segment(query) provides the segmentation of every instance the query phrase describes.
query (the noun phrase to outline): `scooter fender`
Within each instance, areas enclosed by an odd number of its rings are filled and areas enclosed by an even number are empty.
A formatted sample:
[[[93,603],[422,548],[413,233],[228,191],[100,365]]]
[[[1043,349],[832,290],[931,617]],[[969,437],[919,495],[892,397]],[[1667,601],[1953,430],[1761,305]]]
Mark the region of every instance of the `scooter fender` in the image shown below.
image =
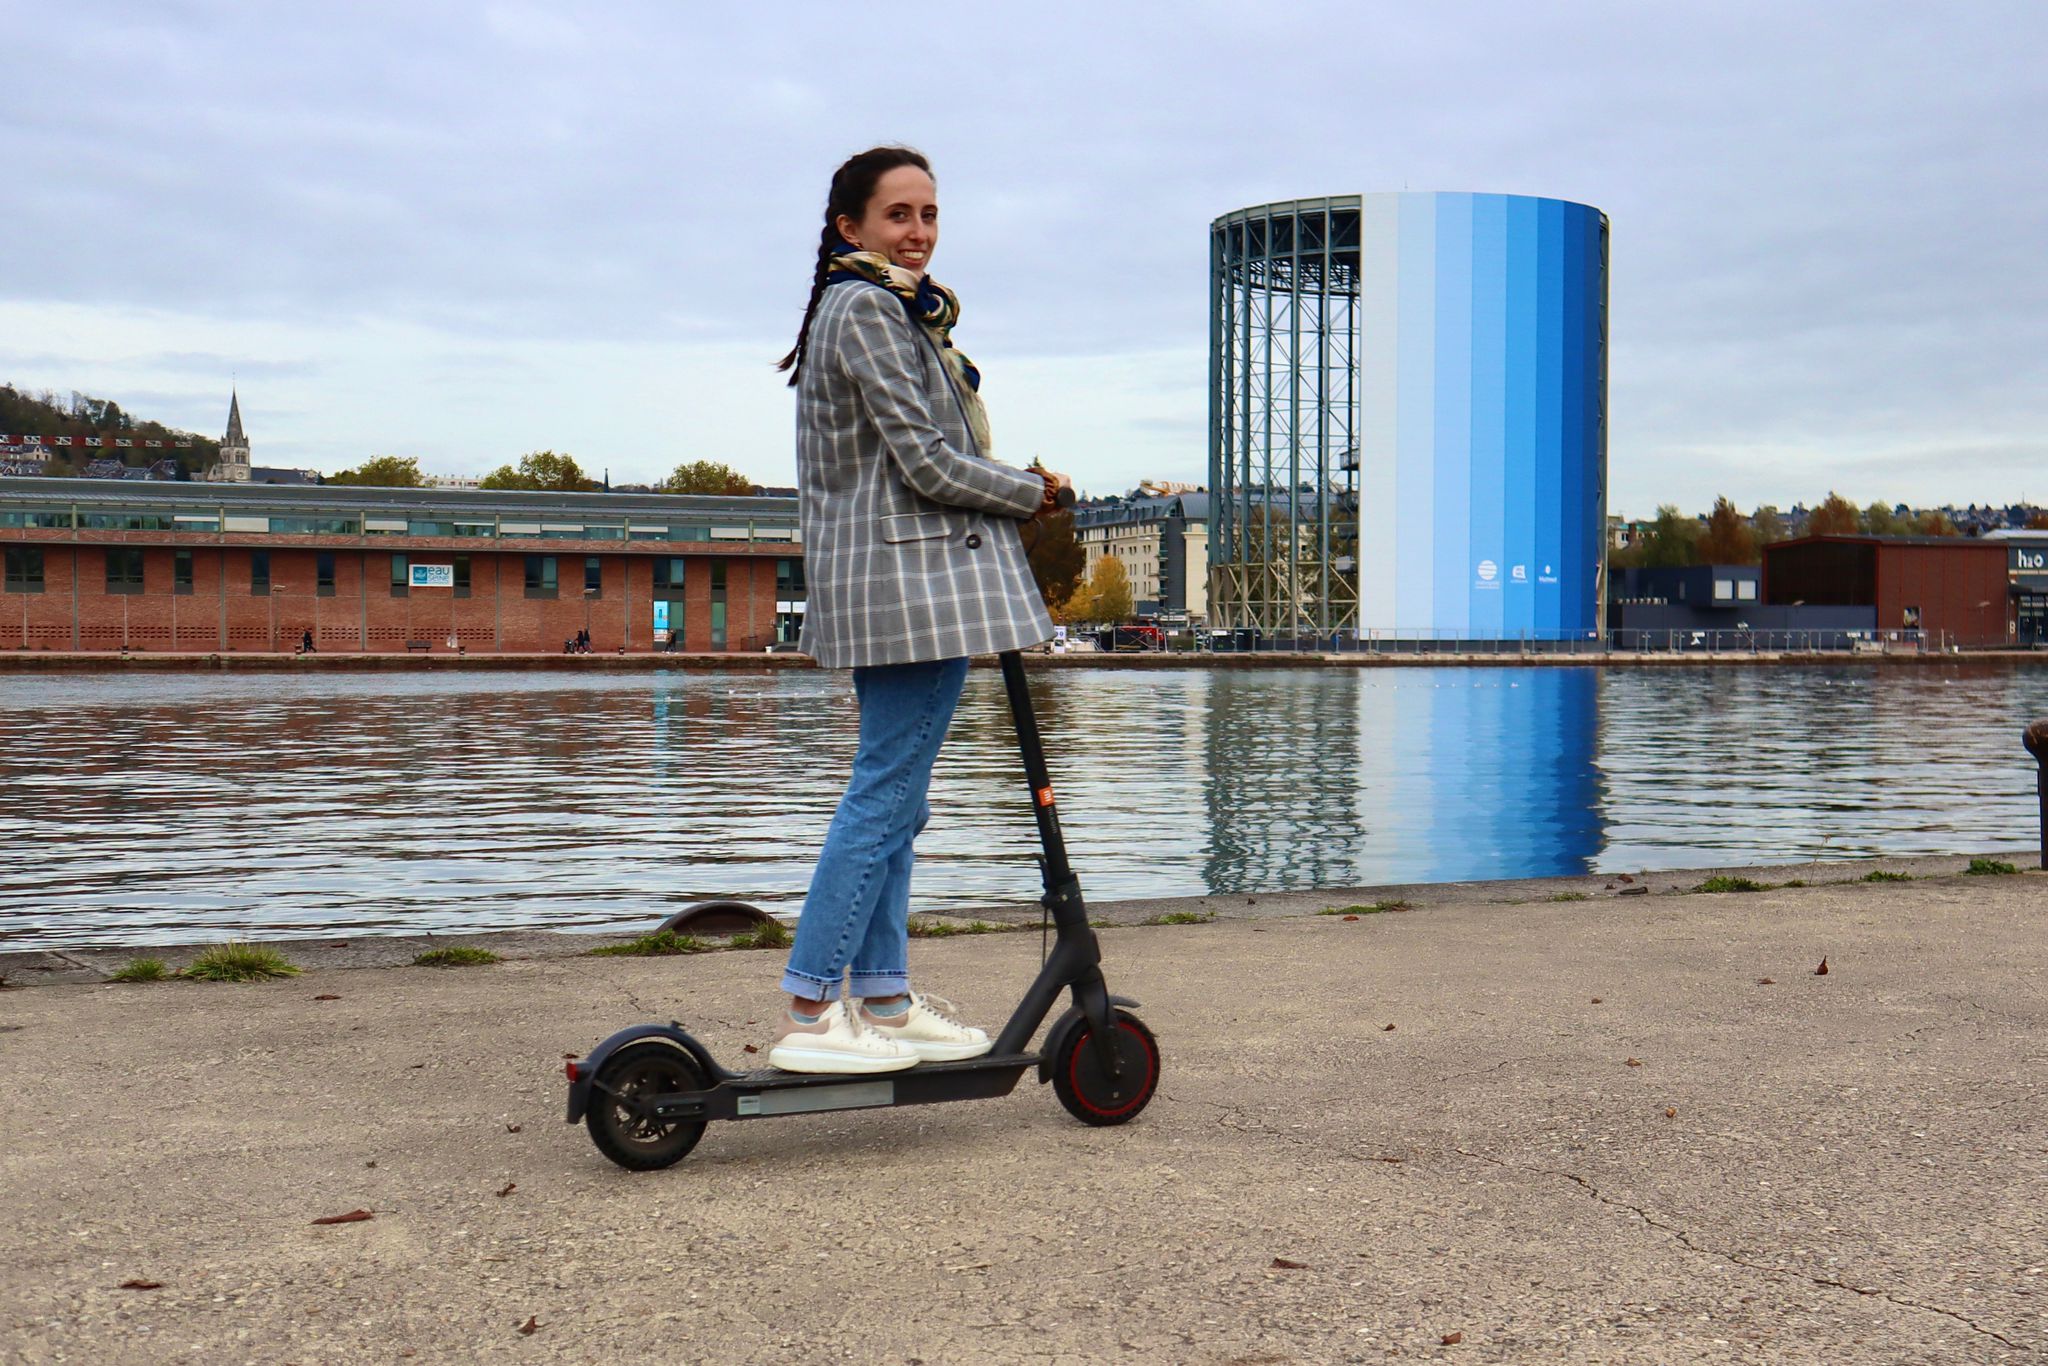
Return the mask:
[[[663,1040],[688,1053],[699,1065],[714,1085],[731,1075],[714,1061],[704,1046],[677,1023],[666,1024],[642,1024],[623,1029],[606,1038],[585,1057],[575,1061],[576,1077],[570,1084],[566,1120],[573,1125],[582,1120],[587,1110],[594,1080],[608,1058],[618,1050],[632,1043],[650,1039]]]
[[[1087,1025],[1086,1015],[1076,1006],[1070,1006],[1048,1031],[1037,1068],[1038,1081],[1044,1085],[1051,1080],[1052,1061],[1062,1050],[1069,1035]],[[1137,1009],[1141,1003],[1134,999],[1110,994],[1107,999],[1111,1005]]]

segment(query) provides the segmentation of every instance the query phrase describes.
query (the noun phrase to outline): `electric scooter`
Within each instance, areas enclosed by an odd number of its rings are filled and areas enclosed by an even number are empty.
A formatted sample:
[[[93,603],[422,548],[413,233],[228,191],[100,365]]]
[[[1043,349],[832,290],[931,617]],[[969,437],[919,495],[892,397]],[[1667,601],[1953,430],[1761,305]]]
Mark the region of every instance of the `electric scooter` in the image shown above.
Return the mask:
[[[1056,935],[1036,977],[987,1055],[961,1062],[928,1062],[882,1076],[796,1073],[773,1069],[727,1071],[680,1023],[635,1025],[609,1036],[585,1057],[567,1062],[569,1124],[584,1122],[597,1149],[631,1171],[670,1167],[695,1148],[708,1122],[991,1098],[1007,1095],[1030,1068],[1076,1118],[1093,1126],[1119,1125],[1137,1117],[1152,1097],[1159,1081],[1160,1057],[1155,1037],[1132,1012],[1140,1003],[1107,992],[1097,937],[1088,922],[1078,878],[1069,864],[1021,656],[1013,650],[999,657],[1041,840],[1042,901]],[[1035,1052],[1028,1045],[1063,991],[1072,1001]]]

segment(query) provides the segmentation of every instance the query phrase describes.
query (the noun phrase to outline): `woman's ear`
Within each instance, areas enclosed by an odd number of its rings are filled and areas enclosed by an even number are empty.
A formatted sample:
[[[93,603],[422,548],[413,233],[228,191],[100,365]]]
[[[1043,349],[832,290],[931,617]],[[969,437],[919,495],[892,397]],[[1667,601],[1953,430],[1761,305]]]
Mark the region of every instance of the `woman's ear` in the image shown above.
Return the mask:
[[[857,250],[863,249],[856,235],[854,222],[847,216],[842,214],[835,219],[834,228],[841,239],[849,246]]]

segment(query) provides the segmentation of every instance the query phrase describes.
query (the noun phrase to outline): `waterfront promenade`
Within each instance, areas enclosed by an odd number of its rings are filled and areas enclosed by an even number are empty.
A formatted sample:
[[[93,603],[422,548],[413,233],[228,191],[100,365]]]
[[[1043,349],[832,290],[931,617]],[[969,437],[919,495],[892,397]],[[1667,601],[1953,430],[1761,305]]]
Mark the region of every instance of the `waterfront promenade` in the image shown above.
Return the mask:
[[[465,970],[347,967],[350,951],[285,945],[310,971],[277,985],[62,985],[0,992],[1,1355],[21,1361],[787,1360],[1278,1363],[1428,1359],[1476,1361],[2024,1362],[2048,1356],[2048,876],[1960,876],[1952,859],[1908,863],[1917,880],[1686,895],[1701,873],[1415,889],[1406,910],[1317,915],[1362,893],[1204,898],[1211,923],[1139,926],[1160,904],[1098,907],[1113,986],[1142,1000],[1165,1056],[1161,1095],[1130,1127],[1085,1129],[1030,1080],[1003,1101],[713,1126],[695,1155],[663,1174],[623,1174],[561,1122],[561,1061],[626,1022],[677,1015],[726,1056],[765,1041],[776,955],[742,952],[644,960],[540,955]],[[993,1020],[1038,963],[1036,933],[919,941],[920,979]],[[360,1209],[374,1218],[327,1227],[311,1221]],[[1795,866],[1773,879],[1848,876]]]

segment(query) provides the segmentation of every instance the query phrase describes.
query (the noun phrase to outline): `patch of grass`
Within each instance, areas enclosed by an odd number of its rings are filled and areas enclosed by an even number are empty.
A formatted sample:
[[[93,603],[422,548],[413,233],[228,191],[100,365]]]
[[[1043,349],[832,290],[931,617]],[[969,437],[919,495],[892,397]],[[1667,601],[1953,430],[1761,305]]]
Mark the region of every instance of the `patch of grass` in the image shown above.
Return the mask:
[[[296,976],[301,970],[277,951],[266,946],[229,942],[208,947],[177,975],[190,980],[232,982],[257,981]]]
[[[1794,879],[1777,885],[1782,888],[1803,888],[1810,885],[1803,880],[1799,879]]]
[[[729,946],[736,949],[787,949],[793,940],[787,927],[778,921],[770,921],[762,924],[753,929],[735,934],[729,939]]]
[[[910,938],[940,938],[1002,932],[1012,927],[975,920],[963,924],[956,922],[913,919],[909,920],[908,931]]]
[[[1860,880],[1866,883],[1877,883],[1904,882],[1913,880],[1913,876],[1907,873],[1878,870],[1874,870],[1865,874]]]
[[[1179,925],[1211,923],[1217,917],[1212,913],[1185,911],[1167,913],[1144,920],[1143,925]]]
[[[598,947],[587,952],[586,956],[671,956],[700,953],[708,950],[712,946],[695,936],[679,934],[673,931],[662,930],[627,942]]]
[[[1969,865],[1964,871],[1966,875],[2014,875],[2020,871],[2015,865],[1999,860],[1982,857],[1971,858]]]
[[[1761,891],[1767,889],[1764,884],[1745,877],[1728,875],[1715,875],[1698,884],[1693,890],[1699,893],[1740,893]]]
[[[452,967],[488,964],[499,962],[500,956],[491,951],[471,946],[452,946],[425,951],[412,960],[415,966],[432,967]]]
[[[1554,903],[1575,902],[1583,902],[1592,899],[1589,893],[1576,891],[1564,891],[1549,896],[1547,900]]]
[[[144,983],[168,981],[175,976],[164,961],[152,958],[140,958],[132,960],[110,975],[109,981],[125,983]]]

